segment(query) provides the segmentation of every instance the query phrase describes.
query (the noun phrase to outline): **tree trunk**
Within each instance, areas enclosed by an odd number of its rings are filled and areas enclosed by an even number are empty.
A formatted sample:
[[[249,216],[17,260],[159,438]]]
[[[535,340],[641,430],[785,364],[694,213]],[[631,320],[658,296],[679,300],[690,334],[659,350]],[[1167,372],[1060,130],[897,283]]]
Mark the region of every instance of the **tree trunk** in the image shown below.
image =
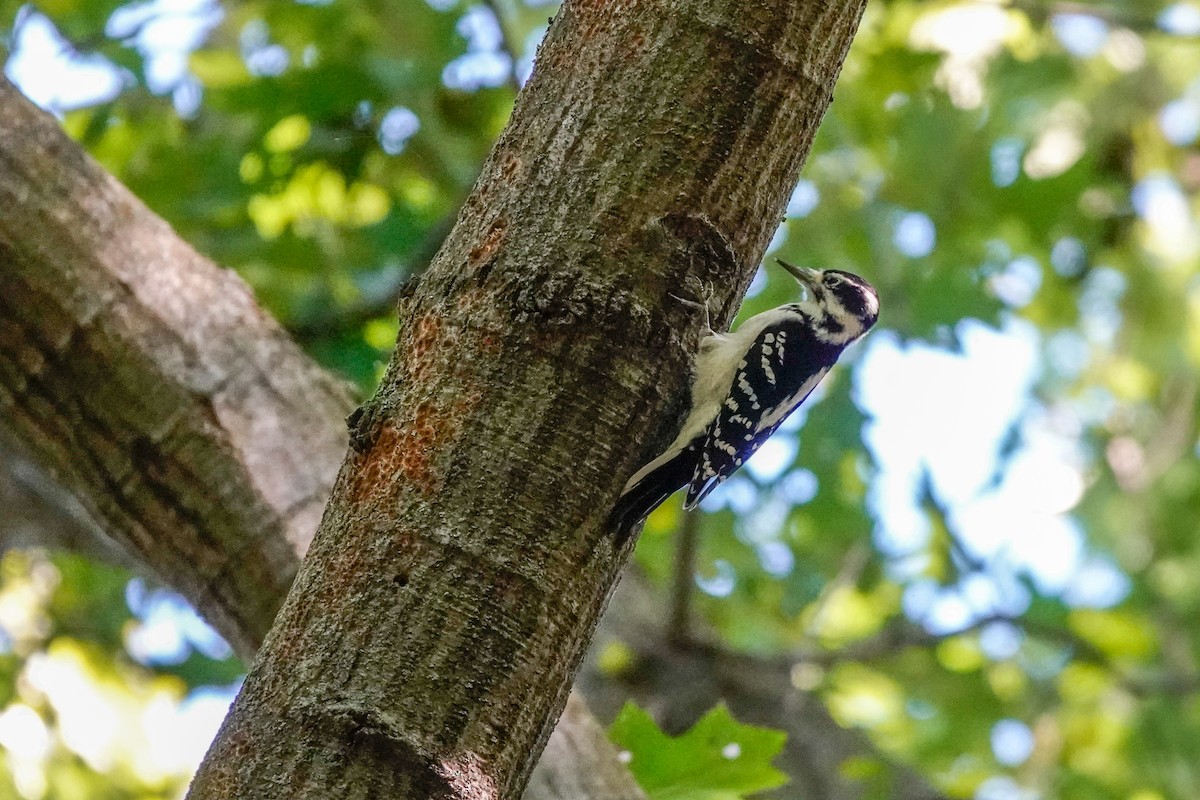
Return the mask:
[[[629,548],[617,552],[603,521],[625,477],[672,435],[698,319],[669,296],[690,286],[713,285],[721,321],[728,319],[779,221],[862,11],[862,2],[635,0],[600,4],[581,0],[564,5],[539,53],[537,68],[448,240],[418,288],[402,301],[400,338],[380,392],[352,417],[351,448],[309,555],[232,710],[191,787],[190,798],[473,798],[518,796],[566,698],[570,681]]]
[[[257,308],[243,282],[198,255],[63,134],[55,119],[35,108],[0,75],[0,422],[0,507],[5,510],[2,542],[20,543],[34,526],[45,544],[58,544],[116,561],[135,561],[182,593],[249,662],[269,628],[314,531],[345,448],[346,391],[294,346],[274,321]],[[526,800],[636,800],[643,797],[582,702],[554,734],[559,744],[537,766],[542,778]],[[47,486],[46,469],[59,486]]]

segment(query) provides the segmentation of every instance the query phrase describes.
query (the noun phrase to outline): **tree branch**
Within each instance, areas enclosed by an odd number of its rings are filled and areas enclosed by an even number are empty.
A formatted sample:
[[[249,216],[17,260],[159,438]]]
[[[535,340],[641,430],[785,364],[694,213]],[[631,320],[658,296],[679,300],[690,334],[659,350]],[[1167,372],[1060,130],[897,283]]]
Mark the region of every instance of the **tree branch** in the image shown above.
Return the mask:
[[[131,568],[137,566],[133,558],[94,526],[84,509],[45,474],[37,464],[21,454],[4,429],[0,428],[0,515],[0,553],[15,548],[40,546],[78,553],[100,562]]]
[[[251,655],[265,634],[316,525],[346,444],[340,420],[350,408],[348,390],[317,368],[257,305],[242,280],[202,258],[65,136],[54,121],[27,102],[8,81],[0,80],[0,255],[0,408],[4,426],[80,501],[94,522],[168,583],[180,589],[244,657]]]
[[[798,689],[793,679],[796,659],[755,656],[693,641],[682,647],[662,640],[658,600],[643,577],[631,569],[616,592],[592,648],[592,656],[577,682],[601,718],[611,717],[630,698],[652,712],[657,722],[670,732],[684,731],[717,702],[725,702],[739,720],[788,731],[788,739],[776,764],[792,778],[790,783],[768,795],[781,800],[859,800],[870,797],[887,797],[896,800],[947,800],[915,771],[874,747],[862,732],[843,729],[828,713],[817,693]],[[595,666],[595,655],[617,640],[634,653],[632,666],[617,675],[605,674]],[[868,758],[880,767],[873,777],[853,777],[841,769],[849,760]]]
[[[672,579],[670,613],[667,632],[668,641],[678,645],[684,645],[690,640],[691,600],[695,587],[695,566],[698,534],[701,512],[697,510],[683,511],[676,534],[675,565]]]

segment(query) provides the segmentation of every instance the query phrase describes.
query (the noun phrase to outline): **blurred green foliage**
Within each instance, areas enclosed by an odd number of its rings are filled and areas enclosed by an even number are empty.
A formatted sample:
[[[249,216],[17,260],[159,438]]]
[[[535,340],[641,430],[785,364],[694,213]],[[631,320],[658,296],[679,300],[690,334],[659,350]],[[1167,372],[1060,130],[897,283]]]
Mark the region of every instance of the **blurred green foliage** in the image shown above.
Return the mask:
[[[796,444],[775,476],[739,475],[720,492],[701,521],[692,635],[712,645],[772,657],[792,653],[796,688],[820,694],[839,723],[864,729],[882,752],[913,765],[950,796],[1155,800],[1200,797],[1200,547],[1200,475],[1196,416],[1200,395],[1200,229],[1195,220],[1200,179],[1200,7],[1189,2],[926,2],[890,0],[869,7],[772,256],[860,272],[877,285],[885,307],[879,329],[830,378],[783,439]],[[475,4],[445,0],[340,0],[143,3],[47,0],[37,5],[61,35],[54,57],[68,62],[99,55],[117,72],[121,86],[98,102],[58,103],[67,130],[190,242],[249,281],[264,304],[321,360],[370,391],[395,338],[395,294],[437,248],[511,108],[515,88],[554,6],[517,0]],[[903,549],[890,542],[899,506],[878,496],[890,454],[870,446],[870,433],[889,400],[862,390],[865,361],[885,344],[900,353],[965,352],[963,338],[978,327],[1011,333],[1016,324],[1034,344],[1037,362],[990,460],[996,486],[1038,442],[1058,443],[1075,496],[1043,514],[1082,534],[1073,577],[1051,586],[1000,548],[982,552],[966,533],[968,501],[948,491],[946,475],[923,462],[912,468],[904,506],[920,522]],[[0,769],[22,797],[157,797],[176,792],[186,767],[165,777],[122,757],[86,752],[32,675],[46,663],[124,695],[124,709],[233,679],[236,663],[188,645],[170,666],[131,658],[131,632],[145,626],[126,594],[129,576],[67,557],[14,553],[2,563],[0,621],[7,638],[0,659]],[[669,595],[680,513],[670,502],[650,517],[636,566]],[[33,7],[0,1],[10,74],[32,49]],[[794,297],[794,285],[770,269],[761,275],[742,311],[750,315]],[[1084,565],[1107,564],[1105,598],[1087,595]],[[35,751],[12,744],[7,730],[42,730],[48,744]],[[957,627],[928,616],[939,603],[966,609]],[[927,391],[951,395],[961,388],[942,382]],[[852,776],[866,761],[840,765]]]

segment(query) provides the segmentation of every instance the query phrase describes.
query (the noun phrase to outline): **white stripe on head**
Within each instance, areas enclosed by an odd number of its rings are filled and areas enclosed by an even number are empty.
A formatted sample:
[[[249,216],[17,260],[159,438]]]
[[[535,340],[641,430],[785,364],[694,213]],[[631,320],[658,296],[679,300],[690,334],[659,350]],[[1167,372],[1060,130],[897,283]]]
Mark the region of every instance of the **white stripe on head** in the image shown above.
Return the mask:
[[[869,291],[863,291],[866,309],[872,317],[878,317],[879,309],[879,302],[876,293]]]

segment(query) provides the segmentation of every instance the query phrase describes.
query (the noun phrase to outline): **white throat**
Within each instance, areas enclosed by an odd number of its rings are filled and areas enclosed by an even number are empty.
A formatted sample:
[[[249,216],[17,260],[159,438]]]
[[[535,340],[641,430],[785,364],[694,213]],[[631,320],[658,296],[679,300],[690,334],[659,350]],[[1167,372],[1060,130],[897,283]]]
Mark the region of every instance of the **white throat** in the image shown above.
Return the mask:
[[[865,331],[861,319],[844,308],[831,293],[827,293],[818,301],[810,297],[794,304],[812,320],[814,335],[821,342],[836,345],[845,345],[862,336]]]

